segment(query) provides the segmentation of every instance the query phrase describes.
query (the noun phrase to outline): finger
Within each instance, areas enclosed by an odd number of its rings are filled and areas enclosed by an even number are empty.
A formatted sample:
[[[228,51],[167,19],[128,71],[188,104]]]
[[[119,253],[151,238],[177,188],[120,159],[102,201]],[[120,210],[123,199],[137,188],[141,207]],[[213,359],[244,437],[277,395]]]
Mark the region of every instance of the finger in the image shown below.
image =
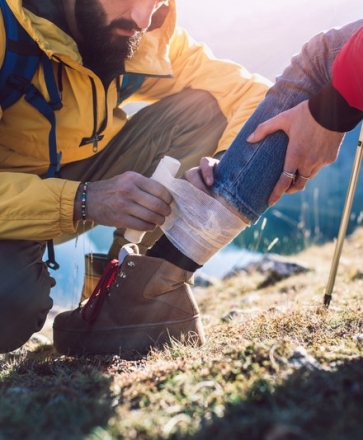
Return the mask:
[[[152,204],[148,206],[136,204],[133,204],[128,211],[128,215],[146,224],[148,230],[152,230],[157,225],[161,225],[165,222],[165,218],[170,214],[171,210],[169,206],[167,211],[164,211],[155,206],[158,204]],[[151,208],[148,207],[151,206]]]
[[[208,194],[209,194],[209,192],[208,188],[205,183],[199,167],[195,167],[195,168],[190,169],[185,172],[183,177],[186,180],[198,189]]]
[[[262,140],[267,136],[279,130],[283,130],[282,121],[283,123],[283,113],[274,117],[258,125],[254,132],[247,138],[247,142],[253,143],[258,142]]]
[[[313,164],[311,168],[310,167],[310,172],[305,174],[306,173],[301,173],[305,176],[309,176],[309,180],[313,179],[319,172],[323,167],[323,165],[314,163],[316,164]]]
[[[145,194],[142,199],[136,206],[140,206],[144,213],[145,213],[143,217],[139,217],[151,222],[156,224],[160,224],[159,216],[165,217],[169,215],[171,211],[170,205],[160,198],[149,194]]]
[[[138,218],[131,215],[124,215],[120,220],[120,224],[114,226],[129,228],[139,231],[148,232],[155,230],[156,226],[154,223],[150,223]]]
[[[307,180],[302,179],[298,177],[296,177],[296,178],[294,181],[286,191],[286,193],[291,194],[295,193],[304,189],[307,183]]]
[[[293,181],[294,180],[290,178],[282,173],[271,194],[268,200],[268,205],[271,206],[275,204],[290,187]]]
[[[170,205],[173,199],[172,196],[165,186],[158,182],[154,180],[148,178],[144,178],[137,182],[137,186],[143,194],[139,194],[139,196],[145,195],[149,195],[164,202],[166,205]]]
[[[156,198],[151,196],[149,197],[142,197],[141,201],[120,200],[118,205],[110,206],[109,208],[108,215],[113,218],[118,220],[125,225],[134,229],[148,231],[154,229],[156,225],[161,225],[165,222],[165,218],[170,214],[171,208]]]
[[[128,192],[124,192],[123,198],[128,213],[135,216],[157,224],[157,221],[150,216],[150,214],[143,214],[140,212],[134,210],[137,208],[143,208],[156,215],[165,217],[170,214],[171,210],[170,205],[172,201],[172,196],[166,188],[161,184],[151,179],[146,178],[138,181]]]
[[[287,193],[292,194],[302,190],[305,189],[306,186],[311,177],[312,173],[312,172],[301,173],[300,171],[297,171],[296,176],[293,183],[288,190]]]
[[[97,217],[99,224],[107,226],[132,228],[133,229],[141,231],[151,231],[155,229],[156,225],[162,225],[165,221],[165,216],[148,209],[138,203],[120,198],[116,203],[109,205],[107,209],[102,210]]]
[[[311,176],[311,172],[301,172],[299,169],[297,172],[297,178],[301,180],[303,180],[307,182],[310,178]]]
[[[219,161],[216,159],[208,157],[205,157],[200,160],[200,169],[202,178],[207,186],[209,186],[213,185],[214,181],[214,168],[215,166]]]

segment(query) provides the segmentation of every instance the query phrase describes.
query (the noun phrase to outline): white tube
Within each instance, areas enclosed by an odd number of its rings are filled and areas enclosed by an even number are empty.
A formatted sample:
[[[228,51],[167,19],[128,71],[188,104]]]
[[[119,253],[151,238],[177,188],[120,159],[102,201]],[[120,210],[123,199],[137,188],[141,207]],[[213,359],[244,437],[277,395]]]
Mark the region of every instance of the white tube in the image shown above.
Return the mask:
[[[151,178],[152,179],[158,181],[162,180],[162,178],[165,174],[165,170],[168,170],[170,174],[174,177],[178,171],[180,167],[180,162],[176,159],[168,156],[166,156],[161,159]],[[126,229],[124,236],[130,243],[140,243],[145,233],[146,232],[130,229]]]

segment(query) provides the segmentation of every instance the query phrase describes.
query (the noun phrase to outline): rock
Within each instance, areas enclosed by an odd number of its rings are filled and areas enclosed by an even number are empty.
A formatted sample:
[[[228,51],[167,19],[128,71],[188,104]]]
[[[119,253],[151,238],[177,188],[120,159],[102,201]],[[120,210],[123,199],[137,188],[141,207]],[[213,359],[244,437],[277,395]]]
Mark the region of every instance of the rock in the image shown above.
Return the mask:
[[[236,318],[237,318],[243,314],[243,311],[238,309],[235,309],[228,312],[221,317],[222,322],[228,322]]]
[[[202,272],[199,272],[195,274],[194,278],[194,282],[193,286],[196,287],[209,287],[215,285],[217,281],[217,279],[206,274]]]
[[[354,335],[353,339],[355,339],[357,343],[357,344],[362,350],[363,346],[363,334],[356,334],[358,335]]]
[[[278,257],[269,255],[265,255],[260,261],[252,263],[240,269],[234,269],[223,278],[226,279],[236,275],[239,271],[243,273],[251,274],[257,272],[265,275],[265,279],[258,285],[258,288],[263,288],[277,283],[277,282],[296,274],[308,272],[310,269],[306,266],[296,262],[289,261],[285,261]]]
[[[294,274],[304,273],[309,271],[309,268],[306,266],[296,262],[287,261],[270,255],[266,255],[258,262],[250,265],[244,269],[248,272],[254,270],[261,273],[265,273],[267,272],[271,273],[275,273],[281,278],[286,278]]]
[[[304,347],[300,346],[296,347],[292,355],[288,360],[290,365],[291,365],[296,368],[300,368],[304,367],[310,370],[318,369],[322,368],[319,362],[312,356],[308,353]]]

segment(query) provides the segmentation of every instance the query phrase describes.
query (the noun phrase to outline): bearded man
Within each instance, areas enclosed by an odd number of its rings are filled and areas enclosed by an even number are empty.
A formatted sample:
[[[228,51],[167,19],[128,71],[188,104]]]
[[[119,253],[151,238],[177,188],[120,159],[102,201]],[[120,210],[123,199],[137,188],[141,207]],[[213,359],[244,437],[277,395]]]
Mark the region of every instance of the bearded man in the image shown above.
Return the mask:
[[[76,234],[78,226],[104,225],[116,228],[108,255],[87,256],[84,297],[89,296],[110,260],[117,257],[121,248],[127,241],[124,237],[125,227],[148,232],[140,246],[141,253],[145,252],[161,234],[159,227],[169,214],[172,196],[164,186],[150,178],[161,158],[166,155],[178,159],[181,164],[178,175],[197,165],[203,156],[214,157],[226,149],[265,94],[270,84],[265,78],[251,73],[236,63],[216,59],[204,45],[195,43],[187,31],[176,26],[176,0],[1,0],[0,62],[4,71],[9,49],[20,44],[9,44],[14,19],[37,46],[40,61],[31,80],[33,95],[28,97],[29,86],[23,88],[21,97],[9,106],[3,104],[0,123],[0,257],[1,273],[0,352],[7,352],[18,348],[43,326],[52,304],[50,291],[55,282],[42,258],[47,242]],[[162,333],[161,343],[165,341],[170,328],[176,329],[174,336],[180,340],[185,329],[193,331],[203,339],[197,307],[190,292],[169,299],[165,289],[152,294],[164,274],[149,266],[150,258],[140,265],[153,271],[153,279],[143,281],[152,295],[146,301],[144,293],[137,293],[131,288],[123,291],[119,306],[124,314],[111,324],[124,337],[118,346],[130,341],[129,348],[140,348],[135,339],[148,343]],[[130,118],[121,107],[130,102],[140,102],[149,104]],[[33,99],[41,97],[48,106],[55,88],[55,102],[51,110],[40,110],[31,105]],[[174,271],[176,279],[170,282],[185,281],[185,271]],[[143,308],[132,299],[138,295],[143,297]],[[144,330],[151,326],[158,328],[151,336]],[[95,350],[102,352],[102,337]],[[158,303],[154,295],[163,296]]]

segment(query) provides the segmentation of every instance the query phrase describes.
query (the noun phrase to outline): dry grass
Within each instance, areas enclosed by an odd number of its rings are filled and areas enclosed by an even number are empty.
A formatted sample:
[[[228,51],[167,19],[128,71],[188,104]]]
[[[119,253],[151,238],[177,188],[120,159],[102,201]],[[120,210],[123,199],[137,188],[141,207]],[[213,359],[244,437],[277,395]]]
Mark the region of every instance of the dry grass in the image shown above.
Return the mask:
[[[0,439],[179,439],[258,439],[269,440],[310,439],[349,440],[362,438],[363,422],[361,415],[363,400],[363,361],[361,357],[363,345],[362,296],[363,288],[362,258],[363,232],[359,229],[345,244],[330,308],[326,310],[322,305],[334,247],[332,243],[319,247],[313,247],[288,260],[299,261],[311,268],[309,272],[290,277],[262,289],[258,288],[264,276],[242,274],[209,288],[195,288],[195,294],[203,314],[208,343],[202,347],[185,347],[175,343],[163,350],[151,352],[148,356],[125,360],[117,356],[74,359],[56,355],[50,345],[29,344],[17,353],[3,356],[0,365]]]

